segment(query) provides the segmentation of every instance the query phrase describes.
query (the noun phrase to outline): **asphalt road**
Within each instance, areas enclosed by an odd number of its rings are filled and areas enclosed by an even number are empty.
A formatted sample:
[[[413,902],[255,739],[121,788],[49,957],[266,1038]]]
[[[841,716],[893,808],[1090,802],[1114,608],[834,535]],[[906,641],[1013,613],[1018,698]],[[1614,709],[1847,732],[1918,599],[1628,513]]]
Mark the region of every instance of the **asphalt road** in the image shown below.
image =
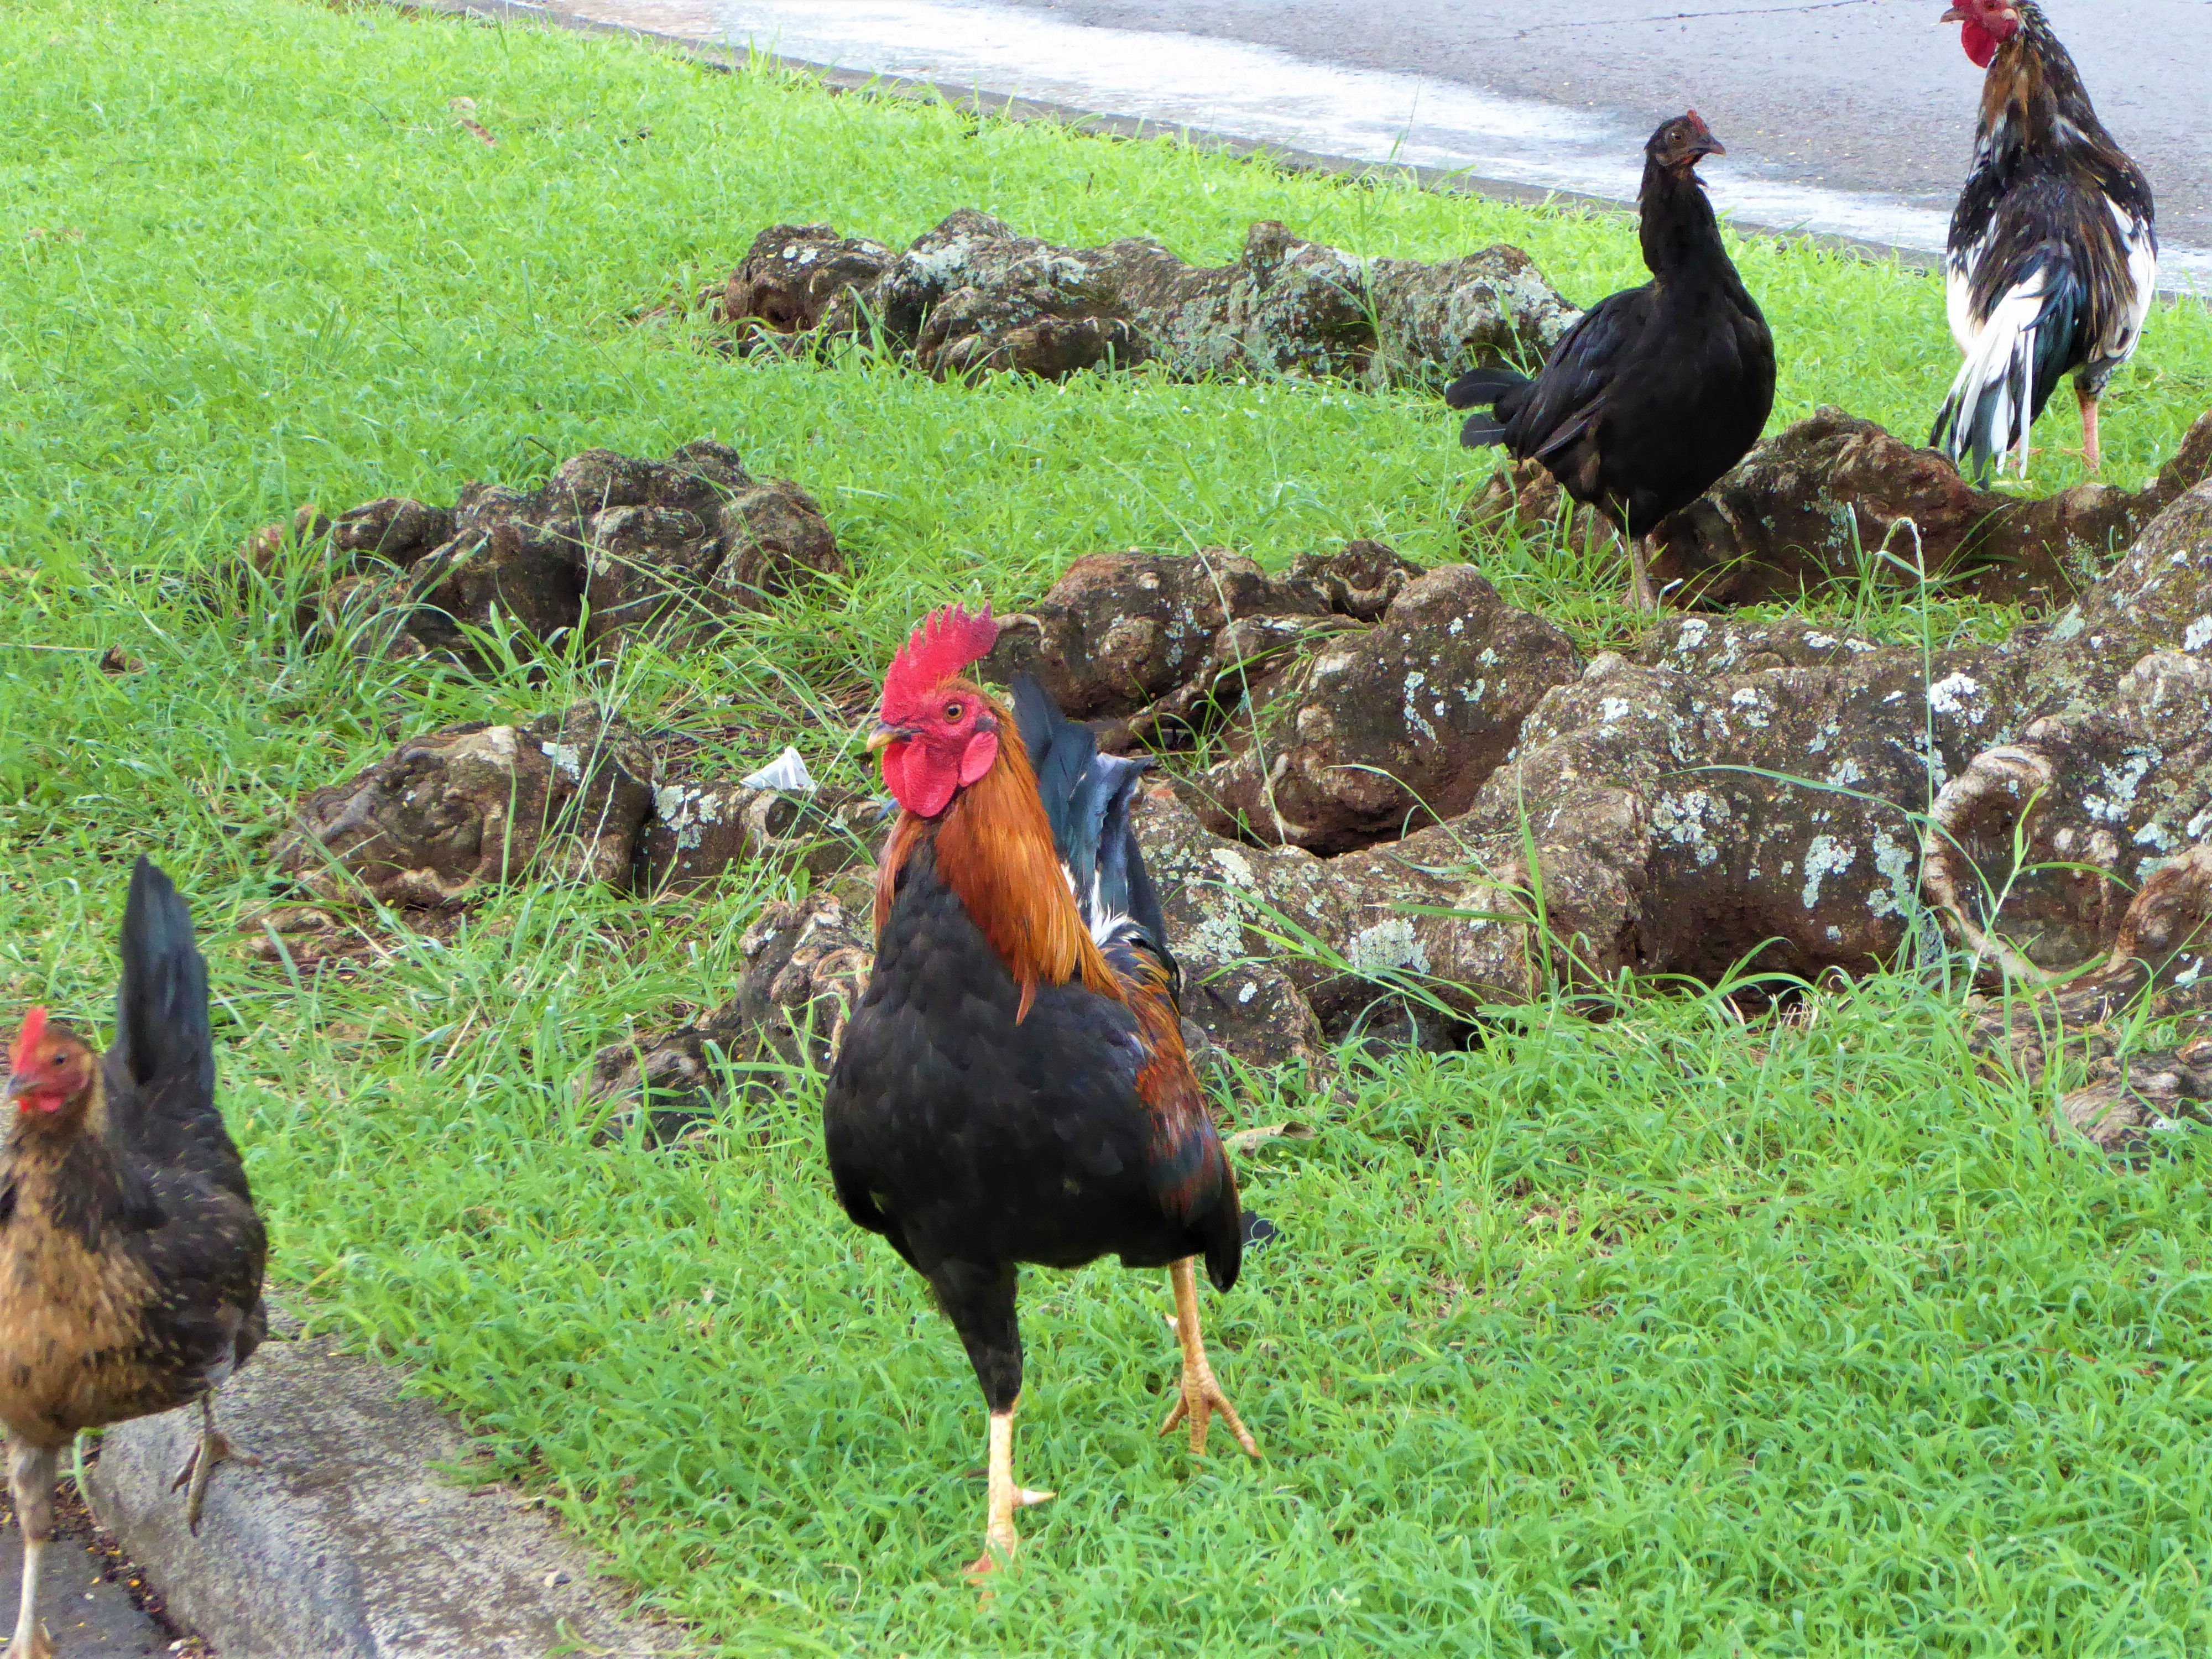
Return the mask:
[[[1695,106],[1729,146],[1728,160],[1706,166],[1717,204],[1746,224],[1813,229],[1924,251],[1938,250],[1969,157],[1980,80],[1936,0],[538,0],[549,9],[777,51],[788,58],[1182,125],[1354,160],[1396,159],[1540,188],[1632,200],[1644,140],[1661,118]],[[2212,101],[2203,88],[2212,55],[2212,0],[2044,0],[2108,124],[2151,178],[2169,251],[2161,285],[2212,293]]]
[[[1958,26],[1939,24],[1947,0],[1398,0],[1383,12],[1370,0],[1001,0],[1003,3],[1095,27],[1182,33],[1265,46],[1348,68],[1421,75],[1498,94],[1603,113],[1639,133],[1687,105],[1696,106],[1729,147],[1730,158],[1779,180],[1948,210],[1968,166],[1981,72],[1962,53]],[[2080,67],[2101,117],[2152,181],[2166,240],[2212,247],[2212,0],[2044,0],[2045,9]]]

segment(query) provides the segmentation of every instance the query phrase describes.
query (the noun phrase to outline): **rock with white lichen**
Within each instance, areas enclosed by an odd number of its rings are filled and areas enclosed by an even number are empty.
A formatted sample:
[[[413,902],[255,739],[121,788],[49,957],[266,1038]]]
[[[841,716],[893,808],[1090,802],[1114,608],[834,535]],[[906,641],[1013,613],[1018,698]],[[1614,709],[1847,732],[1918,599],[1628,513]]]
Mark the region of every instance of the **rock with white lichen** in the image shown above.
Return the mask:
[[[1274,221],[1253,224],[1235,264],[1194,268],[1151,238],[1128,238],[1097,248],[1064,248],[1018,233],[988,214],[957,210],[896,256],[865,240],[840,238],[828,226],[774,227],[763,233],[732,277],[702,294],[700,302],[742,349],[793,350],[854,337],[884,343],[939,379],[1005,370],[1056,380],[1086,370],[1155,364],[1177,378],[1297,374],[1338,376],[1378,386],[1404,380],[1441,380],[1476,362],[1540,360],[1577,316],[1520,250],[1500,245],[1442,264],[1367,258],[1297,238]]]
[[[1244,700],[1258,717],[1234,726],[1237,751],[1195,777],[1191,787],[1206,826],[1220,834],[1330,854],[1401,837],[1413,829],[1456,817],[1473,805],[1478,790],[1516,744],[1522,722],[1548,690],[1574,679],[1582,666],[1571,640],[1552,623],[1503,604],[1495,588],[1469,566],[1443,566],[1407,584],[1373,627],[1328,637],[1266,696]]]
[[[1946,589],[2000,601],[2061,606],[2083,588],[2160,514],[2212,473],[2212,414],[2199,419],[2160,472],[2135,490],[2094,480],[2039,500],[1974,488],[1947,458],[1834,408],[1823,408],[1761,444],[1707,494],[1661,525],[1650,573],[1673,605],[1705,609],[1781,600],[1839,584],[1911,587],[1923,572]],[[1510,520],[1525,533],[1544,534],[1560,523],[1577,544],[1593,532],[1610,535],[1584,508],[1565,521],[1558,483],[1533,460],[1495,473],[1462,514],[1469,531],[1486,532]]]
[[[484,889],[526,878],[631,887],[636,842],[653,805],[651,754],[628,726],[587,703],[521,726],[474,721],[404,742],[391,756],[343,783],[316,791],[304,800],[274,850],[276,865],[316,897],[341,902],[368,896],[387,905],[437,909],[463,904]]]
[[[820,506],[796,483],[752,478],[729,447],[705,441],[682,447],[665,463],[592,449],[568,459],[535,491],[471,482],[451,510],[392,497],[369,502],[331,520],[303,507],[290,530],[271,525],[248,538],[239,559],[255,580],[291,582],[301,623],[362,658],[428,659],[473,672],[484,667],[482,636],[501,634],[525,653],[580,630],[598,654],[616,655],[628,641],[651,636],[678,645],[709,639],[729,617],[768,607],[846,568]]]

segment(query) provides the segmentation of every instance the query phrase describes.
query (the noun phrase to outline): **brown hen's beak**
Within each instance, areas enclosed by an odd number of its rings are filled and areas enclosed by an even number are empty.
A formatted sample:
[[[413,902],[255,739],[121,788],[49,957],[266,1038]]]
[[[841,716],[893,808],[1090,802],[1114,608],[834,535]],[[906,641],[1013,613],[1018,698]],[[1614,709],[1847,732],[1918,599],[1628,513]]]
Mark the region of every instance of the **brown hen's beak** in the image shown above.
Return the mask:
[[[870,752],[878,754],[890,744],[912,734],[904,729],[879,720],[872,727],[865,744]]]

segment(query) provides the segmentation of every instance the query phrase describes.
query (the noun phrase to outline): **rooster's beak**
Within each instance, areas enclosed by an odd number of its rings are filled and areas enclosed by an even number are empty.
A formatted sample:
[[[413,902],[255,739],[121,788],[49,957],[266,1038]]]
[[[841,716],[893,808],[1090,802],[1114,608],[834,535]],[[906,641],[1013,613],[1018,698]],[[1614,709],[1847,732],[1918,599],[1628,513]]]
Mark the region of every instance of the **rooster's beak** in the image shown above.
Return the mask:
[[[1942,16],[1940,21],[1945,24],[1971,21],[1971,15],[1965,4],[1954,4]]]
[[[865,744],[870,752],[878,754],[890,744],[912,734],[903,729],[878,720],[870,731]]]

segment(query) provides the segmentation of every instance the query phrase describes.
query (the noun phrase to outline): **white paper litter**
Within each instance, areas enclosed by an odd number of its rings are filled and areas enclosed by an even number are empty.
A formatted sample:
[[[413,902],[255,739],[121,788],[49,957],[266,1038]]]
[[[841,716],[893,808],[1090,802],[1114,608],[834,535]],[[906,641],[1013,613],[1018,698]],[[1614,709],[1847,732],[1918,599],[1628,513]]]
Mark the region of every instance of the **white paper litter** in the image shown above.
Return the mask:
[[[776,760],[741,780],[741,787],[759,789],[773,789],[789,793],[809,793],[816,792],[818,787],[795,747],[787,746]]]

